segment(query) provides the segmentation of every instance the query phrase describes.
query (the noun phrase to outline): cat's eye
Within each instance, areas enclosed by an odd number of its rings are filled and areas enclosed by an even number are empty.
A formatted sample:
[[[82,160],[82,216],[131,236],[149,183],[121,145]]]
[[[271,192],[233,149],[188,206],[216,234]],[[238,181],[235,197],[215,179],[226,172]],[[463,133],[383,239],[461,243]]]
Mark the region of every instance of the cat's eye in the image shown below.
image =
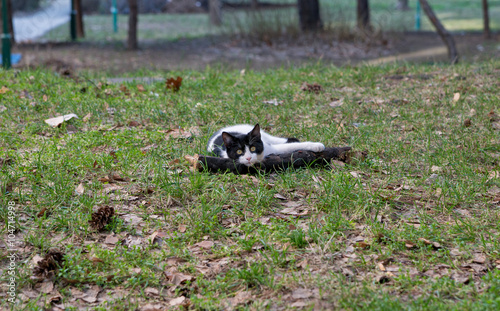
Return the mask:
[[[239,155],[240,155],[244,152],[241,150],[237,150],[236,154],[237,153]]]
[[[256,151],[256,147],[252,146],[250,149],[251,152],[255,152]]]

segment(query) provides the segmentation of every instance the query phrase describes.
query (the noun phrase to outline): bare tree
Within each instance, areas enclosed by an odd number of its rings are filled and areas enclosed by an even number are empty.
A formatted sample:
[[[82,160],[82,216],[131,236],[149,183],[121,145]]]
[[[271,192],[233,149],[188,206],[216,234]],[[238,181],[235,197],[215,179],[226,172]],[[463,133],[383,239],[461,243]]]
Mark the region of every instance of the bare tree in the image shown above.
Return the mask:
[[[489,22],[489,15],[488,0],[482,0],[483,12],[483,18],[484,28],[483,30],[484,36],[486,39],[490,39],[491,38],[491,34]]]
[[[210,20],[212,24],[218,26],[222,24],[221,9],[221,5],[220,0],[209,0],[209,12]]]
[[[398,2],[396,6],[396,9],[399,10],[403,11],[408,10],[409,10],[408,0],[398,0]]]
[[[138,12],[138,7],[137,0],[129,0],[129,16],[128,35],[128,39],[127,46],[129,50],[134,50],[138,48],[137,37]]]
[[[314,31],[322,28],[322,23],[320,17],[320,9],[318,0],[298,0],[297,4],[300,24],[301,29],[307,31]]]
[[[424,11],[440,36],[444,42],[447,47],[448,51],[448,55],[452,64],[458,63],[458,58],[459,58],[454,39],[448,31],[444,27],[438,19],[430,6],[426,0],[419,0],[422,7]]]
[[[357,25],[359,29],[361,29],[366,30],[370,28],[370,18],[369,1],[367,0],[358,0],[357,3]]]

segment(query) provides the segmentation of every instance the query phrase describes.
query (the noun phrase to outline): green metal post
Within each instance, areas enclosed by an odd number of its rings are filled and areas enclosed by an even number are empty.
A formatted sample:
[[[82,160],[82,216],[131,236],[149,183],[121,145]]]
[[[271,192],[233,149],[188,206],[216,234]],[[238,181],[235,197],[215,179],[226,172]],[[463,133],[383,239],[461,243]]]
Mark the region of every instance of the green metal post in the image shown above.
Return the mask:
[[[7,69],[11,68],[11,35],[9,31],[8,14],[7,0],[2,0],[2,12],[3,28],[3,32],[1,37],[2,39],[2,64],[5,69]]]
[[[417,0],[416,8],[415,23],[415,29],[416,31],[420,31],[421,27],[421,10],[420,1]]]
[[[70,24],[70,32],[71,38],[74,42],[77,38],[76,27],[76,11],[74,5],[74,0],[70,0],[71,2]]]
[[[112,3],[112,5],[111,12],[113,16],[113,29],[114,33],[116,33],[118,32],[117,15],[118,12],[117,7],[117,0],[113,0]]]

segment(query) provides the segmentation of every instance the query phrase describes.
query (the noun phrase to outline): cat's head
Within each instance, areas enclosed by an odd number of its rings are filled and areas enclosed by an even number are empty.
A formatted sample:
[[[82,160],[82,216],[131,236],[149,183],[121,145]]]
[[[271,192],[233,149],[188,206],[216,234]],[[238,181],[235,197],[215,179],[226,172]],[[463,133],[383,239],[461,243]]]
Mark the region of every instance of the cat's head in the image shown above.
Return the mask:
[[[258,123],[248,134],[232,134],[225,132],[222,133],[222,137],[228,157],[244,165],[251,166],[263,160],[264,156],[264,145],[261,139],[260,127]]]

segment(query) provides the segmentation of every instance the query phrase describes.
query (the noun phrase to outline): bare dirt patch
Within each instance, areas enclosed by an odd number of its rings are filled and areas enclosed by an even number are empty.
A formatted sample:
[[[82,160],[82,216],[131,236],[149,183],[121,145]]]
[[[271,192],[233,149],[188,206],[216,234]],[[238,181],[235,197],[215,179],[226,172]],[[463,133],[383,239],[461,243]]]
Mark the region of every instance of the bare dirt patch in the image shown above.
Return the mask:
[[[432,33],[388,35],[384,38],[366,42],[340,42],[319,37],[302,37],[292,42],[252,44],[242,39],[223,37],[207,37],[174,41],[140,42],[140,49],[136,51],[127,51],[121,41],[114,44],[78,43],[55,43],[18,45],[13,51],[24,55],[18,68],[45,66],[49,61],[57,60],[77,70],[106,71],[115,74],[143,69],[158,70],[203,69],[209,66],[222,66],[231,69],[240,69],[244,68],[261,69],[302,64],[321,61],[338,65],[355,64],[366,61],[371,63],[390,62],[395,60],[424,62],[447,61],[447,52],[439,37]],[[498,40],[485,41],[480,34],[455,35],[455,38],[462,60],[471,62],[499,57]]]

